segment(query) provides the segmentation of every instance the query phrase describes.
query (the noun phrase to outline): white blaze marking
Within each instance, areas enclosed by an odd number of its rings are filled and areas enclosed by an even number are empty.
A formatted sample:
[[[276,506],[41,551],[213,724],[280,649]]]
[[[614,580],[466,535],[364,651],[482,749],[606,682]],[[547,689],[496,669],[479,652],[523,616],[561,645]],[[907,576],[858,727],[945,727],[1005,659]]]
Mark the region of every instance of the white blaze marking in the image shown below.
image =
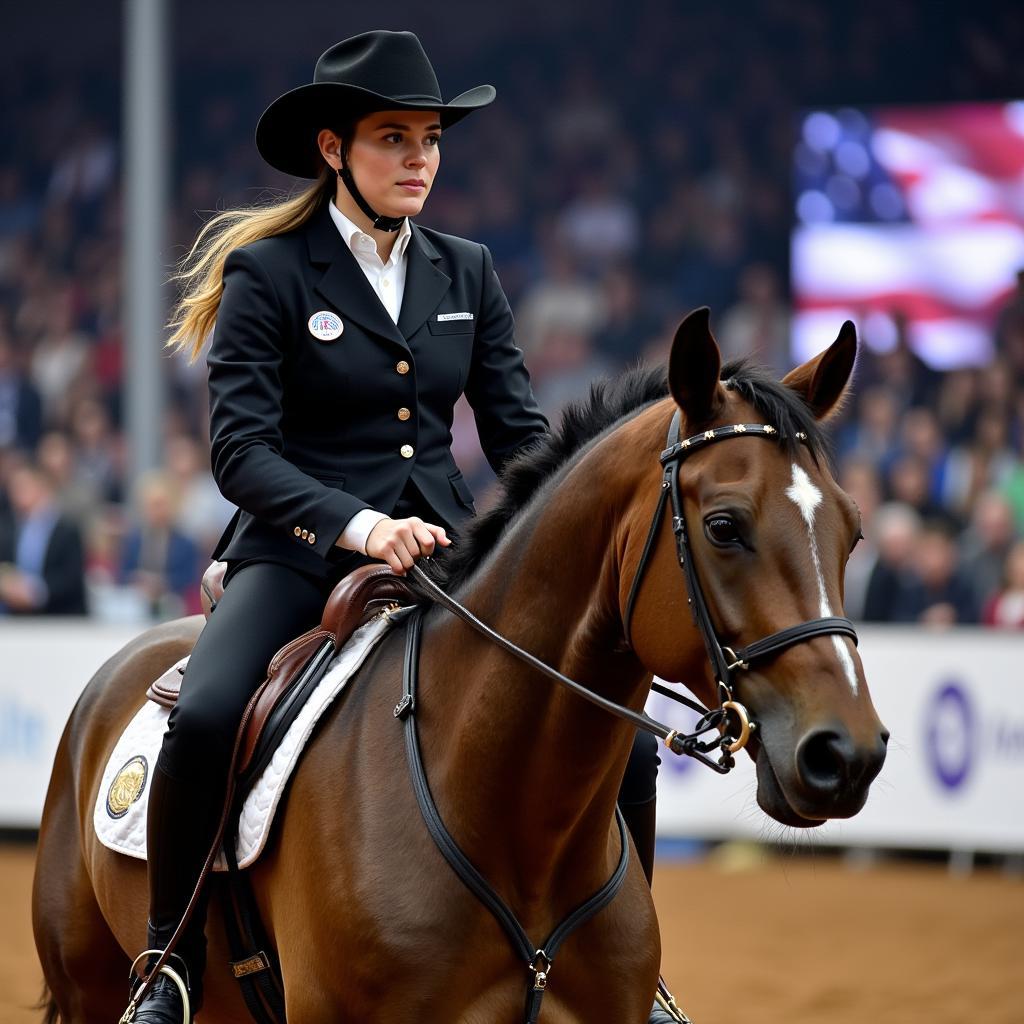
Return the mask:
[[[793,482],[786,490],[786,494],[797,506],[808,530],[812,559],[818,586],[821,617],[829,617],[834,615],[828,601],[814,530],[815,513],[822,500],[822,493],[812,482],[804,470],[794,463],[792,469]],[[853,660],[845,638],[838,635],[831,635],[832,642],[852,690],[856,696],[858,685]]]

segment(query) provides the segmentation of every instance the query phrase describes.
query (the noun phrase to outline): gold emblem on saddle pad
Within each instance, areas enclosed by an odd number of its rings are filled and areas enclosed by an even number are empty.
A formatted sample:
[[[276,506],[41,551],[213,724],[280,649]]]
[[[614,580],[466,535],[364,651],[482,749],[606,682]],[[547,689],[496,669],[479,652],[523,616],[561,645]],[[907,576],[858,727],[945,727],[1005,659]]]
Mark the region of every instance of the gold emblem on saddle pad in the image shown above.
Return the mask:
[[[138,800],[144,790],[148,774],[148,762],[144,756],[138,754],[132,758],[118,771],[110,785],[106,800],[106,809],[109,816],[116,819],[124,816],[132,804]]]

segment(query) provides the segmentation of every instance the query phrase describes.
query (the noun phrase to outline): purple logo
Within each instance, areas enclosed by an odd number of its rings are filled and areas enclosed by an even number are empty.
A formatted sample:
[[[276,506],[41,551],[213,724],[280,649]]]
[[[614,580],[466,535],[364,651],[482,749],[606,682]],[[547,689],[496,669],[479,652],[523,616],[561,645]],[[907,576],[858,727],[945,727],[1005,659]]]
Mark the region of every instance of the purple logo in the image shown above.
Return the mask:
[[[925,735],[928,761],[940,783],[948,790],[956,790],[964,784],[970,772],[974,742],[974,713],[965,691],[953,681],[938,690],[927,712]]]

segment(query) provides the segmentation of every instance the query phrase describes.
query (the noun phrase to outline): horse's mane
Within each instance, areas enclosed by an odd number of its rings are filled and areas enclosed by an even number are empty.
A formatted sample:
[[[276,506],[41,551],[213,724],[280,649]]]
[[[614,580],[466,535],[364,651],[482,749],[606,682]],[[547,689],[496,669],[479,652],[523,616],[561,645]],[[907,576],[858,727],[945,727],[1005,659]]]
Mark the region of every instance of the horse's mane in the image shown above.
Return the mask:
[[[602,378],[592,383],[587,397],[568,404],[563,410],[558,428],[517,453],[503,467],[498,480],[499,493],[495,504],[487,511],[463,523],[457,542],[447,549],[438,549],[427,570],[431,578],[451,594],[465,583],[497,543],[502,533],[547,481],[568,468],[584,447],[605,431],[634,416],[651,403],[669,395],[666,367],[633,366],[617,378]],[[808,448],[815,454],[826,449],[826,442],[814,415],[798,395],[763,369],[744,360],[735,360],[722,367],[721,378],[727,387],[736,392],[780,431],[779,441],[791,451],[798,449],[797,431],[806,435]]]

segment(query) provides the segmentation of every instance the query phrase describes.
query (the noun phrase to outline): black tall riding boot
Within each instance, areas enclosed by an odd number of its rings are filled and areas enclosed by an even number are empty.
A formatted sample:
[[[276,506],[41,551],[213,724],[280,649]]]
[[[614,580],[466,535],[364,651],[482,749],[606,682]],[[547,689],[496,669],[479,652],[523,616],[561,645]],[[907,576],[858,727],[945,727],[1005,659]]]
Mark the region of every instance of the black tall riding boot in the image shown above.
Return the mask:
[[[655,853],[656,829],[656,797],[641,803],[619,805],[637,852],[638,858],[648,883],[652,885]]]
[[[642,803],[619,805],[636,849],[638,858],[649,886],[652,882],[655,856],[656,832],[656,797]],[[663,981],[659,980],[659,993],[674,1009],[678,1016],[668,1012],[657,1002],[653,1005],[647,1024],[676,1024],[687,1019],[674,1005],[674,1001]]]
[[[148,928],[148,949],[161,951],[165,949],[185,912],[213,840],[219,818],[221,796],[216,786],[188,784],[167,773],[158,759],[152,777],[147,824],[147,847],[150,900]],[[174,951],[179,959],[170,964],[187,983],[192,1015],[197,1012],[202,1000],[202,980],[206,957],[205,919],[208,900],[208,884],[204,886],[188,925]],[[171,976],[161,974],[137,1009],[133,1024],[182,1024],[183,1002],[178,986]],[[156,957],[151,955],[149,967],[156,963]]]

